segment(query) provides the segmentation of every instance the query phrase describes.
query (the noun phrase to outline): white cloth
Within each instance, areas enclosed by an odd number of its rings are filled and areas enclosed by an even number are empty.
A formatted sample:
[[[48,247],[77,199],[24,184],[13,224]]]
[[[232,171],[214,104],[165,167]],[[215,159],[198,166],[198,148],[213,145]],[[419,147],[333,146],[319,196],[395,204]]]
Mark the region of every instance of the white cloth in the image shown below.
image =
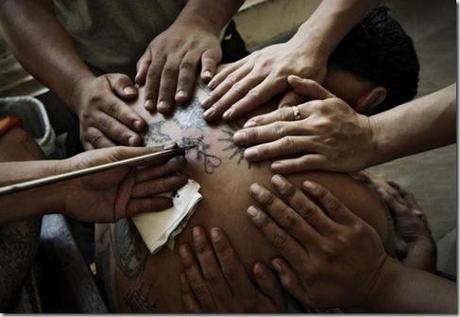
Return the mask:
[[[173,198],[173,207],[167,209],[160,212],[147,213],[138,215],[132,218],[134,223],[137,228],[147,247],[152,254],[156,253],[167,242],[170,249],[174,249],[174,237],[180,233],[185,227],[189,219],[194,212],[198,203],[202,199],[202,195],[199,193],[200,185],[193,180],[189,179],[187,184],[183,187],[179,189]]]

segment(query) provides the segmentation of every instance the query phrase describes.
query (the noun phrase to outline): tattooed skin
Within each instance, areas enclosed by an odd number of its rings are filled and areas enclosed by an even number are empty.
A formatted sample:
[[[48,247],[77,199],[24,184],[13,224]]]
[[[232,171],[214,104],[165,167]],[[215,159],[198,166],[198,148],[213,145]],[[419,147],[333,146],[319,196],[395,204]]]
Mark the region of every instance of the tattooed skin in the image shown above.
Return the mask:
[[[203,162],[204,171],[209,174],[213,174],[216,168],[217,168],[222,164],[222,160],[218,157],[209,153],[210,145],[204,142],[204,135],[196,138],[188,137],[184,137],[178,145],[182,147],[192,146],[196,147],[190,150],[192,152],[196,152],[196,159]]]
[[[150,284],[146,286],[143,281],[139,286],[135,286],[127,289],[126,293],[124,294],[123,299],[126,304],[129,308],[130,312],[135,313],[157,312],[157,299],[153,300],[153,302],[149,300],[149,296],[151,293],[152,285]]]
[[[203,119],[203,109],[197,97],[194,97],[190,104],[185,107],[179,107],[174,111],[176,111],[174,115],[173,121],[182,129],[196,128],[202,130],[208,126],[207,122]]]
[[[149,124],[149,128],[147,133],[145,137],[145,140],[146,144],[154,143],[158,144],[160,143],[171,142],[172,140],[170,136],[162,132],[162,128],[165,123],[164,119],[163,121],[160,121]]]
[[[238,124],[234,123],[230,123],[225,127],[220,130],[224,133],[225,137],[217,139],[219,141],[224,143],[228,145],[222,150],[229,153],[228,159],[231,160],[235,158],[237,160],[237,164],[240,164],[244,160],[246,161],[249,169],[251,168],[251,163],[244,159],[244,148],[237,145],[233,142],[233,135],[241,128]]]
[[[130,219],[120,219],[115,225],[115,247],[117,255],[117,262],[118,266],[126,277],[131,279],[137,277],[143,273],[148,255],[148,251],[143,241],[133,223]]]

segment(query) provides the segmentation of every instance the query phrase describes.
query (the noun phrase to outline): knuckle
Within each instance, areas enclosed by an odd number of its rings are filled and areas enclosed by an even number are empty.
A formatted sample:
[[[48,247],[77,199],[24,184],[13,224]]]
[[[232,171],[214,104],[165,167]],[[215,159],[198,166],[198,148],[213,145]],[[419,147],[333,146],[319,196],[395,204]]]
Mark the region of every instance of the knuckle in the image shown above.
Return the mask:
[[[287,243],[287,236],[284,232],[280,231],[276,231],[278,232],[273,233],[272,238],[272,242],[275,247],[279,249],[284,249]]]
[[[192,70],[194,67],[194,63],[193,63],[190,61],[183,61],[181,64],[181,68],[187,70]]]
[[[260,97],[260,93],[258,89],[251,89],[247,94],[247,98],[252,99],[258,99],[256,98]]]
[[[297,218],[291,213],[288,210],[282,221],[283,225],[288,231],[294,229],[298,224]]]
[[[284,148],[288,151],[292,151],[296,149],[296,144],[292,136],[285,136],[287,137],[283,137],[282,142],[281,144],[283,148]]]

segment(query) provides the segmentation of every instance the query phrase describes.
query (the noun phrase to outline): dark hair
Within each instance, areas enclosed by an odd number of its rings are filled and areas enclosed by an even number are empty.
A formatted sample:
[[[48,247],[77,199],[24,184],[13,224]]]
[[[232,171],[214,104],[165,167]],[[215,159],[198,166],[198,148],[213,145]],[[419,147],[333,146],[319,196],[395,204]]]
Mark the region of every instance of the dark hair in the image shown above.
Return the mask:
[[[381,112],[413,99],[417,92],[419,69],[419,62],[411,39],[398,22],[388,15],[388,7],[380,6],[374,10],[360,23],[349,32],[339,44],[329,58],[329,65],[351,72],[360,79],[369,81],[386,88],[388,93],[386,98],[376,111]]]

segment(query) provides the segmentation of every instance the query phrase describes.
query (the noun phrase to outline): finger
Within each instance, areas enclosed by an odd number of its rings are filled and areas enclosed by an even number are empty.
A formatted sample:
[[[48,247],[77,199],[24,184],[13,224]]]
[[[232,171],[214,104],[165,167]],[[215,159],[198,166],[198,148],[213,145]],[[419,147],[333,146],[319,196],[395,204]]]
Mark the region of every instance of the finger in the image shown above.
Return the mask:
[[[146,79],[148,70],[151,63],[151,52],[149,48],[147,48],[143,55],[141,57],[138,61],[136,65],[136,70],[137,70],[135,78],[135,83],[141,86],[145,84]]]
[[[103,133],[97,128],[93,127],[87,127],[86,132],[83,137],[85,141],[85,142],[90,143],[93,147],[94,148],[98,149],[99,148],[103,148],[112,147],[116,145]]]
[[[201,71],[201,79],[205,82],[209,82],[214,75],[216,71],[217,66],[220,62],[222,57],[222,53],[220,49],[221,48],[217,49],[211,49],[207,50],[202,54],[201,59],[202,70]]]
[[[305,125],[303,121],[297,121],[293,122],[276,122],[265,125],[264,126],[249,128],[242,129],[236,132],[233,136],[233,140],[236,144],[243,145],[257,144],[277,140],[285,136],[289,135],[293,136],[298,135],[306,135],[311,134],[309,130]]]
[[[194,53],[187,53],[182,60],[179,68],[179,72],[177,86],[177,90],[175,94],[175,101],[178,103],[183,103],[191,98],[193,88],[195,84],[196,72],[199,56]]]
[[[216,306],[214,302],[213,298],[205,282],[197,262],[196,262],[188,245],[185,244],[180,246],[179,251],[180,258],[185,270],[185,274],[194,294],[200,305],[203,311],[212,312],[216,310]]]
[[[167,114],[171,112],[175,103],[174,98],[177,86],[177,82],[179,71],[179,61],[175,57],[169,56],[167,59],[161,74],[160,84],[158,93],[158,97],[157,108],[159,112],[163,114]]]
[[[288,135],[274,141],[261,144],[249,148],[244,151],[244,155],[247,160],[251,162],[271,159],[281,157],[292,154],[305,153],[319,153],[323,148],[315,142],[313,136],[296,136]]]
[[[297,269],[301,270],[304,261],[308,259],[307,251],[301,247],[297,241],[290,236],[283,230],[269,217],[262,211],[254,206],[250,206],[247,210],[248,216],[255,225],[265,236],[268,240],[277,250],[284,257]]]
[[[257,201],[265,211],[269,213],[271,217],[275,220],[276,224],[282,227],[287,233],[298,241],[307,249],[309,244],[314,241],[316,242],[321,240],[320,236],[312,226],[314,224],[307,222],[302,218],[315,220],[320,217],[316,216],[320,212],[317,207],[310,203],[308,207],[302,207],[302,209],[294,211],[281,200],[267,189],[254,182],[250,187],[250,191],[251,197]]]
[[[278,94],[287,89],[288,86],[286,80],[281,78],[275,78],[274,76],[268,75],[260,84],[248,91],[245,97],[241,99],[230,107],[222,116],[223,120],[228,121],[237,119],[243,115],[248,113],[257,108],[264,103],[270,100],[274,96]]]
[[[137,97],[138,94],[137,89],[134,85],[131,80],[127,75],[123,74],[118,74],[112,73],[107,75],[112,89],[116,94],[120,98],[127,101],[132,100]]]
[[[212,106],[222,98],[232,87],[249,74],[251,70],[250,65],[244,65],[240,68],[236,69],[233,73],[229,74],[221,84],[215,88],[203,102],[202,105],[203,108],[211,111]]]
[[[152,60],[148,69],[146,77],[145,88],[145,101],[144,105],[145,109],[151,112],[155,111],[156,109],[158,93],[161,78],[162,70],[166,61],[166,57],[162,55],[158,55]]]
[[[309,79],[303,79],[299,77],[291,74],[288,78],[288,83],[292,88],[294,92],[305,97],[309,100],[324,99],[335,97],[332,93],[313,80]]]
[[[113,117],[105,113],[101,112],[94,118],[94,126],[113,141],[117,142],[119,144],[129,146],[138,146],[142,144],[142,140],[140,136],[136,132],[132,131],[129,127],[125,125]]]
[[[295,158],[275,161],[271,164],[271,168],[274,172],[282,174],[286,174],[306,171],[317,170],[330,170],[329,162],[325,156],[320,154],[308,154]]]
[[[295,117],[294,112],[292,107],[285,107],[273,111],[263,115],[256,116],[252,118],[245,123],[244,128],[248,128],[252,127],[265,125],[276,122],[281,121],[294,121]],[[303,106],[297,108],[299,111],[302,118],[306,118],[310,115],[310,111],[308,109],[308,103]]]
[[[113,157],[113,161],[117,161],[133,157],[149,154],[155,153],[159,151],[166,149],[164,146],[145,146],[139,147],[121,146],[117,146],[107,151],[108,155]],[[164,164],[167,160],[166,158],[162,161],[156,162],[156,164]],[[148,165],[150,162],[145,163],[143,162],[139,164],[143,164]]]
[[[172,158],[164,164],[160,165],[153,166],[137,170],[135,177],[136,184],[138,183],[153,179],[156,179],[179,171],[185,167],[186,161],[183,156],[178,156],[173,158]]]
[[[289,91],[284,95],[278,104],[278,108],[288,107],[301,104],[302,103],[306,101],[306,98],[303,96],[293,91]]]
[[[257,262],[253,268],[253,272],[255,279],[257,285],[261,291],[277,308],[280,312],[284,309],[286,305],[286,301],[280,284],[278,280],[276,275],[268,268],[264,264]]]
[[[263,80],[263,78],[260,74],[256,74],[254,71],[250,71],[244,78],[232,85],[230,89],[216,102],[208,109],[204,112],[205,120],[214,120],[219,119],[223,112],[227,110],[230,106],[245,96],[249,90],[255,86]],[[216,93],[220,87],[220,86],[216,89]]]
[[[181,273],[180,277],[181,291],[182,298],[184,305],[186,309],[189,313],[200,313],[202,312],[200,308],[199,304],[195,297],[184,273]]]
[[[200,227],[194,227],[192,231],[193,242],[195,253],[197,256],[200,267],[207,285],[215,299],[216,305],[220,308],[228,306],[225,304],[231,297],[231,293],[217,260],[212,247],[202,228]]]
[[[140,132],[144,130],[146,126],[145,121],[131,108],[125,103],[121,100],[115,97],[116,96],[111,96],[106,102],[100,109],[109,116],[114,118],[131,129],[135,131]]]
[[[146,181],[134,184],[131,194],[131,198],[140,198],[152,195],[169,192],[177,190],[182,187],[187,183],[187,178],[183,175],[174,175],[165,177]]]
[[[327,217],[323,217],[321,209],[299,189],[293,185],[280,175],[274,175],[271,180],[271,182],[282,199],[286,202],[304,219],[321,233],[326,234],[333,232],[336,232],[337,226],[332,220]]]
[[[301,282],[288,263],[282,259],[277,258],[272,261],[272,263],[279,276],[282,286],[295,298],[305,306],[313,307],[314,306],[312,302],[308,297],[307,293],[304,287]]]
[[[249,294],[252,289],[252,286],[248,279],[247,274],[236,252],[233,248],[224,232],[219,228],[214,228],[210,230],[211,241],[226,280],[230,286],[233,294],[241,298],[244,298],[245,294]]]
[[[309,181],[305,181],[303,184],[303,189],[305,193],[320,203],[326,212],[328,216],[335,221],[342,224],[349,224],[354,222],[360,219],[353,213],[341,202],[331,193],[326,189],[322,186],[316,183]],[[323,217],[328,217],[323,213],[321,213]]]
[[[128,204],[126,213],[126,217],[131,217],[141,213],[151,212],[162,211],[169,208],[173,206],[171,198],[163,197],[157,197],[153,198],[146,198],[130,199]]]
[[[95,150],[93,149],[95,149],[93,145],[90,143],[86,141],[82,141],[82,145],[85,151]]]
[[[224,65],[223,64],[221,68],[213,78],[208,84],[208,88],[212,90],[213,90],[219,85],[226,79],[228,75],[236,70],[244,64],[246,59],[243,59],[236,62],[230,64]]]

